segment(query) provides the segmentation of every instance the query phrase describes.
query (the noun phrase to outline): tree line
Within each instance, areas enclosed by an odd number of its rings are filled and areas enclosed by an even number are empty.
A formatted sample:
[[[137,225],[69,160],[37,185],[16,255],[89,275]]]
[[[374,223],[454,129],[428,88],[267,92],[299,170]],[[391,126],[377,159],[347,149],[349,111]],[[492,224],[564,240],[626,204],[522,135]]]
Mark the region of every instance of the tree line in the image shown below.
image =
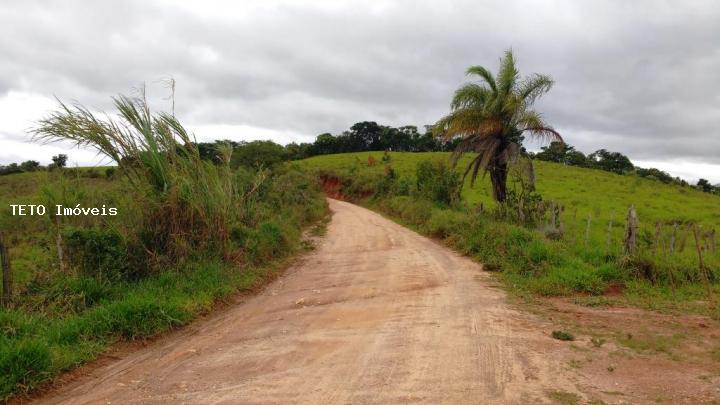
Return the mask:
[[[216,160],[219,145],[231,145],[234,149],[232,166],[256,166],[261,164],[271,166],[281,161],[292,160],[299,160],[318,155],[372,151],[426,152],[450,151],[455,148],[459,140],[444,141],[432,135],[432,126],[426,125],[421,133],[416,126],[410,125],[399,127],[381,125],[373,121],[362,121],[351,126],[348,130],[336,135],[325,133],[318,135],[313,143],[290,143],[284,146],[268,140],[263,141],[238,142],[226,140],[220,140],[210,143],[199,143],[198,148],[203,159]]]
[[[421,133],[416,126],[410,125],[395,127],[379,124],[373,121],[362,121],[353,125],[347,130],[337,135],[326,133],[318,135],[313,143],[290,143],[284,146],[268,140],[248,141],[238,142],[227,140],[220,140],[213,142],[202,142],[197,144],[200,155],[203,159],[216,161],[220,158],[218,153],[220,145],[230,145],[234,149],[231,166],[241,167],[273,166],[282,161],[299,160],[318,155],[371,151],[427,152],[454,151],[459,142],[458,138],[445,141],[432,135],[432,126],[426,124]],[[529,152],[528,155],[534,159],[553,162],[571,166],[590,168],[621,174],[629,174],[656,180],[667,184],[688,185],[687,181],[656,168],[643,168],[635,166],[629,158],[621,153],[600,149],[587,155],[566,142],[555,141],[544,147],[537,153]],[[64,153],[52,157],[53,164],[42,166],[39,162],[32,160],[0,166],[0,175],[62,168],[66,166],[68,157]],[[714,185],[706,179],[701,179],[693,186],[702,191],[720,195],[720,184]]]
[[[7,165],[0,165],[0,175],[7,175],[16,173],[31,172],[41,170],[52,170],[58,168],[62,168],[66,166],[68,158],[66,154],[60,154],[52,157],[53,163],[47,166],[43,166],[38,162],[34,160],[29,160],[19,163],[11,163]]]
[[[656,168],[644,168],[635,166],[629,158],[621,153],[601,149],[586,155],[568,143],[558,142],[552,142],[547,146],[542,147],[540,152],[530,154],[534,159],[559,163],[564,165],[596,169],[626,175],[634,175],[659,181],[668,184],[675,184],[688,187],[687,181]],[[720,185],[713,185],[706,179],[700,178],[694,187],[704,192],[713,193],[720,195]]]

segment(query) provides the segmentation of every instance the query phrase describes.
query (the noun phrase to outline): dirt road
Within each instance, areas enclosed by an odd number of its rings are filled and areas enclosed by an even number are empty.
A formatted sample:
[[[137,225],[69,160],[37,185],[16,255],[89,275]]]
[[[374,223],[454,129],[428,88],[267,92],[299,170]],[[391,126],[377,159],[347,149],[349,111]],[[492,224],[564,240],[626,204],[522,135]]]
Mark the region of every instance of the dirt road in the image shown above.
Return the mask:
[[[502,290],[491,287],[492,281],[479,265],[366,209],[331,199],[334,216],[322,243],[258,296],[101,368],[42,399],[42,403],[316,403],[528,403],[547,402],[550,391],[576,392],[575,382],[555,356],[567,344],[549,339],[547,324],[509,308]]]

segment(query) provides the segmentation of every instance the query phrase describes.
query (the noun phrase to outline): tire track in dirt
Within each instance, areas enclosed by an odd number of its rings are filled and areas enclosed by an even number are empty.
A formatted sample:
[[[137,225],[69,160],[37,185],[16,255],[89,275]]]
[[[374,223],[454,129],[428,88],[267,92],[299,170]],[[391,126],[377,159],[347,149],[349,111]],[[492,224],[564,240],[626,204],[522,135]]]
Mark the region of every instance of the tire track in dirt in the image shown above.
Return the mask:
[[[186,333],[179,333],[154,343],[38,399],[42,403],[255,403],[513,403],[546,402],[549,390],[577,392],[575,380],[559,362],[563,345],[547,337],[548,324],[508,307],[503,291],[493,287],[479,265],[373,212],[345,202],[329,200],[334,216],[324,240],[319,246],[262,293],[226,311],[201,322]]]

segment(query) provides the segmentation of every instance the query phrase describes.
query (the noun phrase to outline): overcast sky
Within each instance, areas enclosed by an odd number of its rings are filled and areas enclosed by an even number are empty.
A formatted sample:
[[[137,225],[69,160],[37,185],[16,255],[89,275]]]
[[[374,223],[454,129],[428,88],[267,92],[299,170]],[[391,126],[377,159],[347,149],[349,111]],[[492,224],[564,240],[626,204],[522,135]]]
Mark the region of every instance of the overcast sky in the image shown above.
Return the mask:
[[[701,176],[720,183],[720,1],[433,1],[206,1],[61,1],[3,0],[0,6],[0,164],[30,159],[48,163],[52,154],[69,153],[72,164],[96,163],[95,153],[28,143],[27,129],[55,106],[54,96],[66,101],[78,101],[97,110],[110,110],[110,95],[130,92],[145,81],[154,108],[169,110],[168,91],[161,81],[170,77],[177,79],[176,114],[201,139],[271,139],[281,143],[311,141],[321,132],[339,133],[357,121],[370,120],[392,126],[430,124],[448,111],[452,91],[465,81],[464,70],[477,63],[496,70],[501,53],[512,46],[523,74],[537,72],[552,75],[557,84],[537,107],[570,144],[587,153],[602,148],[625,153],[638,165],[658,167],[693,181]]]

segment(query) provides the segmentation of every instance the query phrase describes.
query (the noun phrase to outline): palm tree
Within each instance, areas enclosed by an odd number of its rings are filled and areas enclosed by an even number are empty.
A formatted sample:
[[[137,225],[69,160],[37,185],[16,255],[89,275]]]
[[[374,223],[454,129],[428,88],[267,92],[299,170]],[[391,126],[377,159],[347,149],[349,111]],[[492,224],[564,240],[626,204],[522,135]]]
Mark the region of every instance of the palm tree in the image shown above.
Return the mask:
[[[496,77],[487,69],[481,66],[471,66],[466,74],[480,77],[481,83],[468,83],[462,86],[455,92],[451,106],[451,112],[436,123],[433,129],[435,135],[441,137],[446,141],[457,138],[461,139],[452,156],[452,165],[456,166],[462,153],[471,152],[478,153],[471,161],[464,172],[463,179],[471,172],[471,186],[475,181],[481,168],[484,173],[489,172],[495,200],[504,203],[507,193],[508,165],[522,158],[531,161],[523,148],[522,143],[526,134],[545,141],[563,141],[559,133],[543,121],[542,116],[531,108],[538,97],[549,91],[553,84],[553,80],[549,76],[536,74],[521,79],[511,50],[508,50],[500,61],[500,68]]]

